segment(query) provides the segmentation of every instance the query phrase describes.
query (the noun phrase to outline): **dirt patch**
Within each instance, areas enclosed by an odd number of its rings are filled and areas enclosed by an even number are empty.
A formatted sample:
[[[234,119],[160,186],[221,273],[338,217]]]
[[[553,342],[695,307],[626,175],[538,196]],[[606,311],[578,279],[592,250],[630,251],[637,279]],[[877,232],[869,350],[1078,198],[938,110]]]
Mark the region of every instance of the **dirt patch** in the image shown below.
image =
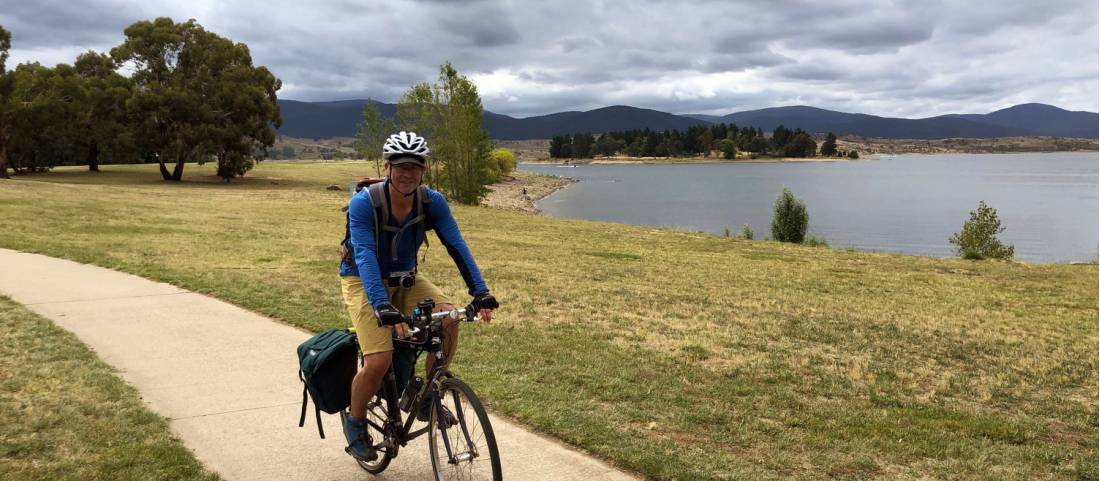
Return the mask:
[[[491,190],[482,200],[481,204],[490,207],[536,213],[540,212],[535,206],[535,202],[576,181],[572,179],[528,172],[515,171],[511,176],[506,177],[499,182],[487,187]]]

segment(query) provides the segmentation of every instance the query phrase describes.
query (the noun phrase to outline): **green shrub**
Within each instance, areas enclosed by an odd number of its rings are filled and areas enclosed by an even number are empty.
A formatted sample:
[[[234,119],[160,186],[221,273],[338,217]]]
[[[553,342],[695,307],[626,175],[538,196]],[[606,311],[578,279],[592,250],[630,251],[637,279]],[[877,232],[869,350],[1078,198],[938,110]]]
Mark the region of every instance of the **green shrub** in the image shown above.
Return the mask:
[[[500,176],[508,175],[514,171],[516,166],[516,159],[515,155],[511,150],[503,148],[495,148],[490,152],[489,161],[489,169],[491,173],[491,177],[494,181],[499,180]]]
[[[748,224],[744,224],[738,234],[738,238],[746,240],[753,240],[754,236],[754,233]]]
[[[730,139],[723,139],[721,143],[721,149],[723,154],[723,158],[727,160],[731,160],[736,158],[737,149],[734,141]]]
[[[811,233],[802,241],[803,245],[815,247],[830,247],[826,239],[823,235],[819,236]]]
[[[1000,223],[996,209],[988,206],[984,201],[980,201],[978,209],[970,212],[970,219],[964,223],[962,231],[954,234],[948,241],[956,246],[956,252],[961,258],[974,260],[989,259],[995,259],[1010,260],[1014,254],[1014,245],[1005,246],[995,237],[1006,229]]]
[[[808,225],[808,215],[804,202],[796,198],[788,189],[785,188],[775,202],[774,215],[771,227],[772,238],[777,241],[795,243],[803,243]]]
[[[848,155],[847,155],[849,159],[859,159],[859,155],[857,151],[853,150],[849,151],[848,150]]]

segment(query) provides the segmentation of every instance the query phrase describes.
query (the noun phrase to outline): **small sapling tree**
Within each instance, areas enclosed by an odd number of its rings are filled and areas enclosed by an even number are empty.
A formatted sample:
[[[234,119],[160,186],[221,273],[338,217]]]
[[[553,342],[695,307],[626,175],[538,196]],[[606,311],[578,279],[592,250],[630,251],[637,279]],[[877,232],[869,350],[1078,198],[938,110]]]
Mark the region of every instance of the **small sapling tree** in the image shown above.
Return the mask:
[[[988,206],[984,201],[980,201],[978,209],[970,212],[970,219],[964,223],[962,231],[954,234],[948,241],[956,247],[956,252],[961,258],[974,260],[993,259],[1010,260],[1014,254],[1014,246],[1003,244],[995,237],[1006,229],[1001,226],[996,209]]]
[[[775,203],[773,220],[771,226],[772,238],[779,242],[802,243],[806,234],[808,223],[808,216],[805,203],[797,198],[785,187]]]

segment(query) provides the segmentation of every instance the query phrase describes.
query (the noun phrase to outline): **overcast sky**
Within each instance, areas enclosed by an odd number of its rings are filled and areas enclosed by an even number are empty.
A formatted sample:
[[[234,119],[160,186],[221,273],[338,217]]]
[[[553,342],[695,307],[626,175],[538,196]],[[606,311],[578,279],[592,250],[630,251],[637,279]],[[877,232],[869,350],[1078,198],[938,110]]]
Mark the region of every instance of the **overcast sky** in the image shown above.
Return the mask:
[[[518,117],[623,104],[678,113],[722,114],[744,110],[797,104],[887,116],[922,117],[948,113],[984,113],[1024,102],[1042,102],[1073,110],[1098,111],[1098,5],[1096,0],[978,0],[887,2],[836,0],[827,2],[699,0],[686,2],[561,0],[550,2],[468,1],[233,1],[5,0],[0,12],[0,24],[13,33],[10,65],[31,60],[49,65],[73,61],[78,53],[90,49],[106,51],[122,42],[122,29],[136,21],[166,15],[180,22],[192,17],[208,30],[250,46],[255,64],[268,66],[283,82],[280,98],[311,101],[368,98],[394,103],[411,84],[435,79],[440,63],[450,61],[477,84],[486,109]]]

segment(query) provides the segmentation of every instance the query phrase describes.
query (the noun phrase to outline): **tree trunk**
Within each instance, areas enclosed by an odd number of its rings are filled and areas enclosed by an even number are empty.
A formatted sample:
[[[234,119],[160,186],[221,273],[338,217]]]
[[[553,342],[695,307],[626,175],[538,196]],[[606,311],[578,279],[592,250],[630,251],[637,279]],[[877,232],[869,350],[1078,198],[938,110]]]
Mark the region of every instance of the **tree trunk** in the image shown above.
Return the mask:
[[[0,143],[0,178],[9,179],[8,171],[9,163],[6,145]]]
[[[169,172],[166,167],[163,157],[158,156],[159,165],[160,171],[162,175],[163,180],[172,180],[171,174]]]
[[[97,144],[93,142],[88,150],[87,163],[90,171],[99,172],[99,154],[100,152]]]
[[[9,179],[8,171],[9,165],[7,134],[0,128],[0,178]]]
[[[171,180],[178,181],[182,181],[182,175],[184,167],[185,160],[185,156],[180,155],[177,159],[176,165],[173,171],[172,175]]]

